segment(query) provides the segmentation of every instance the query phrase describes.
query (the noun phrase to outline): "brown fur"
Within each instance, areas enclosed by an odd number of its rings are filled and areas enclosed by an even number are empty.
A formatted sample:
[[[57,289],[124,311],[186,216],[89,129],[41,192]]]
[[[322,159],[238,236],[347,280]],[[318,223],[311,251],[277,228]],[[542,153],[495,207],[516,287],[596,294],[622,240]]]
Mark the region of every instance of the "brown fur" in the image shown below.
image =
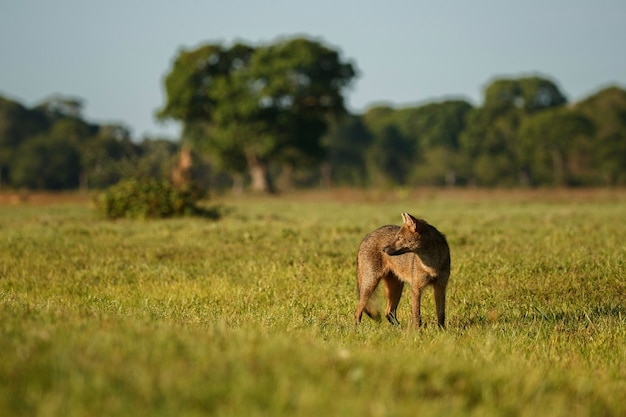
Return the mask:
[[[384,226],[368,234],[360,244],[357,259],[357,282],[359,301],[355,316],[355,323],[358,325],[364,312],[376,320],[380,320],[380,314],[370,305],[369,300],[380,281],[384,282],[387,301],[385,316],[390,323],[397,324],[396,310],[406,282],[410,287],[413,324],[418,329],[421,325],[421,315],[420,306],[422,293],[426,286],[433,285],[438,323],[441,328],[445,328],[445,304],[446,288],[450,273],[450,256],[449,249],[445,236],[425,221],[404,213],[402,215],[404,222],[402,226]]]

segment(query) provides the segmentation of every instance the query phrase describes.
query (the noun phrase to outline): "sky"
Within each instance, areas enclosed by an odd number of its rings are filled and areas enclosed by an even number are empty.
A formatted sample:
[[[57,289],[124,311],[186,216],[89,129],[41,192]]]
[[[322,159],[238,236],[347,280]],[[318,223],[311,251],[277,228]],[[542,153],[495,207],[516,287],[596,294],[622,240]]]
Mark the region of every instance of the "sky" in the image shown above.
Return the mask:
[[[622,0],[451,0],[447,1],[351,0],[224,0],[220,1],[180,0],[0,0],[0,94],[30,107],[55,94],[81,98],[85,104],[83,116],[94,123],[121,123],[130,128],[133,137],[178,137],[180,124],[156,122],[154,114],[165,102],[163,81],[179,51],[218,42],[228,45],[240,40],[254,45],[271,43],[284,37],[304,36],[321,41],[337,50],[357,67],[359,75],[345,95],[348,108],[355,113],[376,105],[385,104],[400,107],[458,97],[480,106],[485,87],[496,78],[536,75],[552,79],[571,102],[580,100],[609,85],[626,88],[626,1]]]

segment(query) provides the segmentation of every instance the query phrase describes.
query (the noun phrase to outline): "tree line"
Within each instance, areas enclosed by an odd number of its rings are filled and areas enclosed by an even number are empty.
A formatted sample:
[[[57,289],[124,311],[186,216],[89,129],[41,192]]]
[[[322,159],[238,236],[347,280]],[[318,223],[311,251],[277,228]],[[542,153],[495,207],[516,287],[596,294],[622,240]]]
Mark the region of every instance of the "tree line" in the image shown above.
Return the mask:
[[[0,96],[0,186],[18,189],[100,189],[126,178],[156,177],[192,180],[206,188],[249,187],[256,191],[315,186],[444,186],[601,186],[626,184],[626,91],[617,86],[607,87],[578,102],[571,104],[553,81],[543,77],[499,78],[491,81],[484,91],[483,102],[478,107],[465,100],[448,100],[401,108],[377,105],[360,114],[352,114],[345,109],[344,96],[358,73],[355,63],[343,59],[338,51],[314,39],[294,38],[258,45],[209,43],[190,50],[179,50],[165,79],[166,100],[156,117],[182,122],[183,134],[177,142],[156,138],[133,139],[125,125],[97,124],[83,119],[81,99],[54,96],[31,108]]]
[[[3,188],[45,190],[57,190],[103,188],[131,176],[162,176],[170,163],[171,155],[176,152],[178,145],[166,140],[145,140],[138,144],[132,140],[129,130],[123,125],[101,125],[89,122],[82,117],[83,102],[79,99],[55,96],[31,108],[27,108],[18,102],[0,96],[0,183]]]
[[[353,119],[353,129],[365,131],[355,135],[338,134],[337,140],[366,141],[362,154],[353,156],[364,169],[363,174],[369,183],[382,184],[433,185],[520,186],[609,186],[626,184],[626,91],[617,87],[607,87],[577,103],[569,103],[553,81],[539,77],[529,77],[516,79],[496,79],[486,87],[483,104],[475,108],[467,101],[453,100],[402,109],[376,107]],[[349,153],[354,148],[347,141],[343,153]]]

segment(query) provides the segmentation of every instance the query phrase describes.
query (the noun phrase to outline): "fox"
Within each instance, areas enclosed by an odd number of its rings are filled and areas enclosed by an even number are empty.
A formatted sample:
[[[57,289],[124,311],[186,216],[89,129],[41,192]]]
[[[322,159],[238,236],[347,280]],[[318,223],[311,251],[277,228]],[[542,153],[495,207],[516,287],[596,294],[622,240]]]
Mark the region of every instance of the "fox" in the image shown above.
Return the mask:
[[[445,329],[446,288],[449,280],[451,263],[450,252],[446,237],[433,226],[422,219],[418,219],[407,213],[402,213],[403,224],[401,226],[391,225],[383,226],[366,235],[359,246],[356,263],[357,269],[357,287],[359,299],[355,315],[355,325],[359,325],[364,311],[371,319],[381,321],[380,314],[370,302],[370,298],[382,279],[385,286],[386,303],[385,318],[393,325],[400,325],[396,313],[405,283],[411,287],[411,305],[413,326],[417,329],[421,328],[421,299],[424,289],[428,286],[433,286],[438,327]]]

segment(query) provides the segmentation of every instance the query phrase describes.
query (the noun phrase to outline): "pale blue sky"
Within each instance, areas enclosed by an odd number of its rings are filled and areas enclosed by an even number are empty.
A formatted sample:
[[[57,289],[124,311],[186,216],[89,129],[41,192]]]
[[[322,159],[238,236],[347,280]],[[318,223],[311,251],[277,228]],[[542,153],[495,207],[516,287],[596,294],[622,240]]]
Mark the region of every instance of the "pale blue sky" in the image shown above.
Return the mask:
[[[384,102],[400,106],[437,100],[447,97],[461,97],[480,105],[483,87],[495,77],[539,74],[554,79],[571,101],[576,101],[609,84],[626,85],[626,0],[536,0],[516,1],[494,0],[409,1],[333,0],[305,1],[232,0],[214,1],[186,0],[1,0],[0,5],[0,93],[31,106],[56,93],[85,99],[85,117],[96,122],[122,122],[131,128],[134,137],[163,134],[175,135],[178,129],[175,125],[161,126],[154,119],[154,112],[164,102],[162,81],[179,49],[193,47],[206,42],[243,40],[251,43],[270,42],[284,36],[305,35],[319,39],[342,51],[343,57],[356,63],[360,75],[349,92],[347,101],[351,110],[362,111],[374,104]]]

